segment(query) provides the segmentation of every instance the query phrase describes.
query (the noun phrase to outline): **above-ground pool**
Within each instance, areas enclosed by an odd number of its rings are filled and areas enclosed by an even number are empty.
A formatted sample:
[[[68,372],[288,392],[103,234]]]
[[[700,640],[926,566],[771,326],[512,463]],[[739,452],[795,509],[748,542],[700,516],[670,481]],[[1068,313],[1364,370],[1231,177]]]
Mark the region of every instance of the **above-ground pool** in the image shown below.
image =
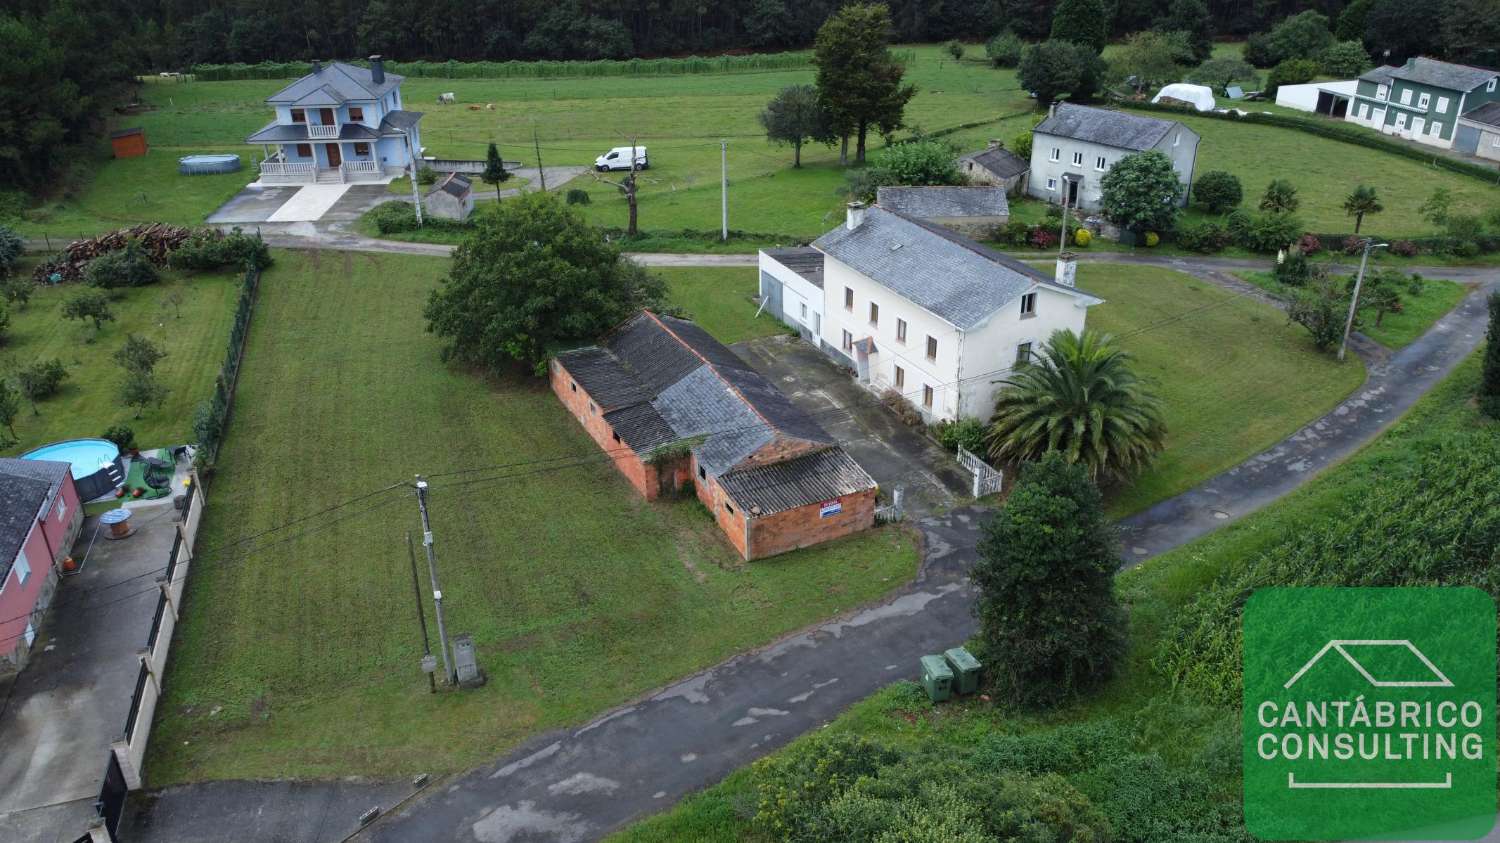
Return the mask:
[[[21,454],[21,459],[67,462],[71,467],[71,472],[80,499],[86,501],[109,494],[124,481],[124,470],[118,446],[104,439],[76,439],[50,444]]]
[[[179,173],[187,175],[212,174],[219,174],[237,171],[241,168],[241,161],[239,155],[229,154],[200,154],[186,156],[179,158]]]

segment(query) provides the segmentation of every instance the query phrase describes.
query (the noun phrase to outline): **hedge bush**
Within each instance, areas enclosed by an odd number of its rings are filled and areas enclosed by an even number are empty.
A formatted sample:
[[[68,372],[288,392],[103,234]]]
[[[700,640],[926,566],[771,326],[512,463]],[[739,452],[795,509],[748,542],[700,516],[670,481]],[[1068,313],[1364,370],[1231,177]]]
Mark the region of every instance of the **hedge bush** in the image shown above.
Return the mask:
[[[261,238],[244,233],[241,229],[235,228],[231,233],[225,234],[209,229],[197,230],[169,254],[169,262],[173,267],[191,270],[211,270],[225,267],[254,268],[261,269],[271,265],[272,260],[269,248]]]
[[[1203,173],[1194,184],[1192,190],[1192,199],[1210,213],[1221,214],[1239,205],[1243,197],[1243,190],[1240,180],[1229,172],[1215,170]]]
[[[146,252],[136,240],[128,241],[123,249],[107,252],[89,261],[85,266],[82,274],[84,282],[91,286],[104,289],[146,286],[160,281],[160,273]]]
[[[414,204],[396,200],[392,200],[380,204],[366,213],[365,218],[370,221],[380,234],[388,234],[413,231],[423,228],[464,232],[471,230],[472,226],[471,222],[424,216],[421,226],[418,224]]]
[[[945,421],[936,425],[933,432],[941,446],[955,454],[960,446],[973,453],[984,453],[985,424],[976,418],[966,418],[958,421]]]
[[[1178,227],[1175,238],[1178,245],[1188,250],[1206,254],[1216,253],[1230,245],[1232,238],[1226,226],[1213,220],[1195,224],[1183,224]]]

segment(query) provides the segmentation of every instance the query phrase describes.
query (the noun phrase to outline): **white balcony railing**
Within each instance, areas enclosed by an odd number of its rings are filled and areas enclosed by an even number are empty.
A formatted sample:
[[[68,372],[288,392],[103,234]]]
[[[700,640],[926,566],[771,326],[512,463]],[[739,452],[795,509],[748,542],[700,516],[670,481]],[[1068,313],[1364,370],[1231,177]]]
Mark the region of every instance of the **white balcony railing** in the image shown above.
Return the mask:
[[[351,160],[343,163],[344,171],[350,173],[376,173],[380,171],[378,163],[373,160]]]
[[[310,138],[338,138],[340,130],[338,124],[308,124],[307,127]]]
[[[311,181],[315,176],[314,164],[308,163],[292,163],[268,161],[260,164],[261,178],[275,180],[302,181]]]

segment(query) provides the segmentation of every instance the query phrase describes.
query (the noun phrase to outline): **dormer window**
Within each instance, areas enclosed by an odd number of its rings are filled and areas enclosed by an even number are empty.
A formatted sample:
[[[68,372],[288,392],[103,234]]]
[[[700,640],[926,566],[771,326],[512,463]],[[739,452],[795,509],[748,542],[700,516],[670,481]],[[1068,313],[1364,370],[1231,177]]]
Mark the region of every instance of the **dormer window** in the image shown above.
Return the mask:
[[[364,118],[362,107],[354,106],[349,106],[349,120],[352,122],[363,122]]]
[[[290,113],[291,115],[291,121],[294,123],[306,123],[306,115],[304,109],[298,108],[293,108]]]

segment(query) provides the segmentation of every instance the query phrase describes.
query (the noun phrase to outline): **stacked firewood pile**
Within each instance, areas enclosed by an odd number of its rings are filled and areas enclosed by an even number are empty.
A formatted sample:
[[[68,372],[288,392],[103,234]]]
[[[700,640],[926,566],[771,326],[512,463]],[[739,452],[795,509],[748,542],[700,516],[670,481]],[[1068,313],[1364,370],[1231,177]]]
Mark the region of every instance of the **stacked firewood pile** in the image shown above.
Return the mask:
[[[81,278],[83,267],[90,261],[107,253],[122,249],[132,240],[138,241],[154,264],[165,266],[170,252],[180,246],[193,232],[190,228],[159,223],[148,223],[120,229],[91,238],[76,240],[66,246],[61,256],[37,266],[32,276],[37,283],[51,283],[53,274],[59,274],[62,281],[75,281]]]

